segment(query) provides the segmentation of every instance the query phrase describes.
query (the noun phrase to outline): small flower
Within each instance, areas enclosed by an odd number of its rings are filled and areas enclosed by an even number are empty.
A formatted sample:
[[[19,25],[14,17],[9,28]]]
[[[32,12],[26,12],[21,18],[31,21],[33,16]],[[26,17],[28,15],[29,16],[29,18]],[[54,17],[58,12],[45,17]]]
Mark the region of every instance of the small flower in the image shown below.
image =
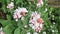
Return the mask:
[[[44,22],[42,18],[40,18],[40,15],[36,12],[32,12],[31,17],[29,21],[30,25],[29,23],[30,28],[31,26],[32,28],[33,29],[37,32],[41,31],[43,26],[43,22]]]
[[[41,7],[39,6],[43,5],[43,1],[41,0],[37,0],[37,7]]]
[[[29,26],[25,25],[24,27],[27,28]]]
[[[30,32],[27,32],[27,34],[30,34]]]
[[[39,34],[36,32],[34,32],[34,34]]]
[[[15,20],[18,21],[18,19]]]
[[[55,32],[53,29],[52,32]]]
[[[6,6],[8,7],[6,8],[13,9],[14,7],[14,3],[12,2]]]
[[[54,18],[51,19],[54,20]]]
[[[45,12],[49,9],[45,8]]]
[[[55,22],[52,23],[55,24]]]
[[[22,21],[23,19],[24,21],[24,15],[25,17],[27,12],[28,12],[26,8],[22,8],[18,7],[19,8],[15,10],[14,13],[13,18],[17,20],[17,22],[20,17]]]

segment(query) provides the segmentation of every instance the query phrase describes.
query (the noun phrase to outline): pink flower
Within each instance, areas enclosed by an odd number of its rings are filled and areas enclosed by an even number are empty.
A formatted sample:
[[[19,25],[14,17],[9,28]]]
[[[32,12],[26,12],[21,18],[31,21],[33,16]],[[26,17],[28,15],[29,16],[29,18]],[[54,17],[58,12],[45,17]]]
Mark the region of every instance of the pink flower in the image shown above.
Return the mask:
[[[18,7],[19,8],[15,10],[14,13],[13,18],[16,19],[17,22],[20,17],[22,21],[23,19],[24,21],[24,16],[26,16],[26,14],[24,13],[28,12],[26,8],[22,8]]]
[[[6,8],[13,9],[14,7],[14,3],[12,2],[6,6],[8,7]]]
[[[37,7],[39,7],[43,5],[43,1],[41,0],[37,0]]]
[[[30,28],[31,26],[32,28],[33,29],[37,32],[41,31],[43,27],[43,22],[44,22],[42,18],[40,18],[40,16],[37,12],[33,12],[29,21],[30,25],[29,23]]]
[[[33,18],[37,19],[41,17],[40,16],[37,12],[32,12],[32,16],[31,14],[32,18]]]

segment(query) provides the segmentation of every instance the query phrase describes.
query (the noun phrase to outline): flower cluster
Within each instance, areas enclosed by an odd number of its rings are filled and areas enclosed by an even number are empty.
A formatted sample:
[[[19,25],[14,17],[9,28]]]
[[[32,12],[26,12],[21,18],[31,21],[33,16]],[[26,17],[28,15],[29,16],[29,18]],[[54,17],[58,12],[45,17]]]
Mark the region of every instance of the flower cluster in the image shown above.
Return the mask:
[[[39,6],[43,5],[43,1],[41,0],[37,0],[37,7],[41,7]]]
[[[17,22],[19,18],[22,18],[27,15],[25,14],[28,12],[26,8],[22,8],[18,7],[19,8],[15,10],[14,13],[13,18],[16,19]]]
[[[37,32],[41,31],[43,27],[43,23],[44,22],[43,20],[37,12],[32,12],[32,14],[30,20],[29,20],[29,26],[32,27],[32,29],[34,29]],[[24,20],[24,16],[26,16],[26,14],[28,12],[26,8],[20,8],[19,6],[16,10],[14,10],[14,14],[13,14],[13,17],[15,20],[18,21],[18,19],[20,19],[21,18],[22,20]],[[13,9],[14,8],[14,3],[12,2],[11,3],[7,5],[7,7],[8,9]],[[43,5],[43,1],[42,0],[37,0],[37,7],[40,7],[41,5]],[[34,1],[34,0],[30,0],[30,1]],[[25,27],[27,27],[26,25]],[[13,1],[13,0],[12,0]]]
[[[30,18],[29,22],[29,26],[33,28],[31,29],[34,29],[36,32],[40,32],[41,31],[43,27],[43,23],[44,21],[43,20],[37,12],[32,12],[31,18]]]
[[[6,8],[13,9],[14,7],[14,3],[12,2],[6,6],[8,7]]]

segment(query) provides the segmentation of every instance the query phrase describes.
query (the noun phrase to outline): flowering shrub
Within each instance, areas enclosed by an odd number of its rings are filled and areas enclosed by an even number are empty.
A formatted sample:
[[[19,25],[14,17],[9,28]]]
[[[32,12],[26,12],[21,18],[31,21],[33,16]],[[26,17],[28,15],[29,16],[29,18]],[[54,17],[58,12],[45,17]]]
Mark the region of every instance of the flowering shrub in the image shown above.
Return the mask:
[[[58,19],[58,16],[60,16],[60,9],[58,7],[57,9],[52,7],[49,7],[47,3],[48,3],[48,0],[0,0],[0,34],[58,34],[58,32],[60,29],[58,31],[59,26],[57,25],[60,25],[59,23],[60,23],[59,19],[60,21],[60,17]],[[58,12],[57,13],[57,11],[58,11]],[[55,18],[55,16],[56,16],[56,17]]]

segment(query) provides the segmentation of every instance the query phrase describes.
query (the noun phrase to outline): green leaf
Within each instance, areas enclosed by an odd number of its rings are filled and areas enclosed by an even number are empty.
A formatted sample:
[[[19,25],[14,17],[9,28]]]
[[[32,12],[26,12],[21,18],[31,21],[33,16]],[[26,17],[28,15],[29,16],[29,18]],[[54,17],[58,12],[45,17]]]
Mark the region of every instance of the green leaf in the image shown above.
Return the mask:
[[[16,4],[19,4],[17,3],[22,2],[22,0],[16,0]]]
[[[7,19],[10,20],[11,20],[11,16],[9,15],[7,15]]]
[[[7,0],[7,4],[9,4],[11,1],[12,0]]]
[[[20,28],[17,28],[14,32],[14,34],[20,34],[21,33]]]
[[[5,33],[6,34],[12,34],[14,29],[16,28],[11,24],[8,25],[4,27],[6,28],[3,29]]]
[[[11,21],[9,20],[1,20],[0,18],[0,23],[4,26],[5,26],[11,23]]]

